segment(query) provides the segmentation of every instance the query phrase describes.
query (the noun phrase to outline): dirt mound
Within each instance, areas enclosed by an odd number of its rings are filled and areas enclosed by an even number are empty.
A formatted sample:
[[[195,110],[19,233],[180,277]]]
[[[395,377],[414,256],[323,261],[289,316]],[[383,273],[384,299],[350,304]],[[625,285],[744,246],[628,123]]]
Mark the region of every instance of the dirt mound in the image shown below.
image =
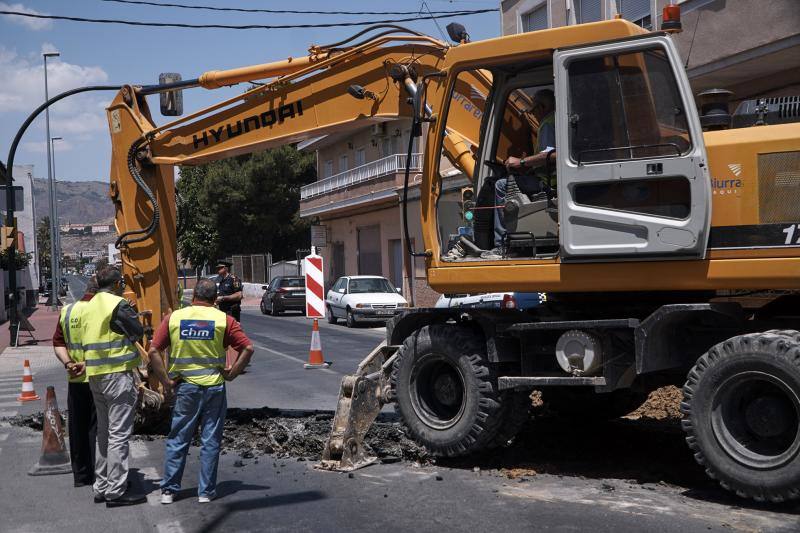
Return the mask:
[[[4,421],[14,426],[21,427],[26,427],[38,431],[43,431],[43,412],[39,412],[31,415],[15,415],[17,416],[3,418]]]
[[[680,403],[683,399],[682,390],[675,386],[667,386],[658,389],[650,393],[645,403],[625,417],[632,420],[643,419],[663,420],[668,419],[681,419],[680,407]]]

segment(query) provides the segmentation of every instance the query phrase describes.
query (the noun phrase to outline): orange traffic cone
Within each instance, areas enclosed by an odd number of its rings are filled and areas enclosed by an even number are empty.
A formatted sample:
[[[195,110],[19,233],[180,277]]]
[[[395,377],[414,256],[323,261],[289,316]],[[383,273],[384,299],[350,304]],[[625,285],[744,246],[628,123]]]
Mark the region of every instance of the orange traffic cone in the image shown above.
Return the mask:
[[[330,366],[330,362],[324,361],[322,351],[318,325],[318,320],[314,318],[313,323],[311,342],[309,356],[309,362],[303,365],[307,369],[318,368],[326,368]]]
[[[28,473],[33,476],[72,473],[70,458],[67,453],[60,413],[58,409],[54,387],[48,385],[46,395],[43,428],[42,454],[39,460]]]
[[[34,390],[33,381],[29,360],[24,360],[23,372],[22,389],[21,395],[16,399],[22,402],[40,400],[40,398]]]

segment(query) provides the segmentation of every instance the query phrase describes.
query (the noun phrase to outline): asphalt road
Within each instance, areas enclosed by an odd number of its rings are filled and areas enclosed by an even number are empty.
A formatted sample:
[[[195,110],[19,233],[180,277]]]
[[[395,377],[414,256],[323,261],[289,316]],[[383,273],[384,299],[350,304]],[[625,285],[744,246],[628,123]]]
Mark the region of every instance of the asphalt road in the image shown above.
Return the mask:
[[[375,465],[349,475],[317,471],[310,462],[271,457],[242,457],[232,452],[222,456],[219,474],[219,498],[207,506],[196,504],[197,448],[191,448],[182,491],[174,506],[159,505],[157,484],[163,464],[163,440],[136,440],[131,447],[134,484],[149,493],[147,504],[133,508],[110,509],[92,504],[90,488],[71,488],[71,476],[30,477],[25,474],[40,454],[40,432],[0,423],[0,531],[23,532],[52,531],[131,531],[153,532],[212,531],[546,531],[800,531],[800,505],[763,506],[738,499],[717,488],[698,490],[685,486],[631,481],[624,474],[614,475],[614,465],[627,461],[626,451],[611,452],[601,474],[562,469],[563,475],[528,472],[519,479],[507,472],[486,468],[474,471],[471,464],[462,467],[422,466],[405,462]],[[310,322],[299,316],[268,317],[251,310],[243,312],[242,325],[257,347],[250,370],[228,386],[231,407],[272,407],[288,409],[334,409],[342,375],[352,371],[364,355],[382,339],[383,328],[320,325],[325,358],[334,363],[328,370],[304,370],[310,339]],[[33,366],[37,391],[54,383],[63,409],[66,404],[63,369],[44,358]],[[18,370],[5,373],[0,360],[0,394],[17,394]],[[21,414],[41,409],[41,405],[28,404],[12,408]],[[651,462],[669,461],[654,447]],[[70,283],[76,297],[82,292],[81,279]],[[587,450],[597,444],[587,437]]]

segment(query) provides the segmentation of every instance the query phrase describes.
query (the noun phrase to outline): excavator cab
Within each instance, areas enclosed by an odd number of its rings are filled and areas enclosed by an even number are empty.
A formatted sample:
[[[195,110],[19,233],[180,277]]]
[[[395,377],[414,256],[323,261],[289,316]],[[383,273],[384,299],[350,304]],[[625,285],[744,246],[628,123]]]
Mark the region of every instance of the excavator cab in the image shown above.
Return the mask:
[[[658,259],[704,259],[711,217],[710,187],[702,132],[688,83],[673,42],[661,34],[593,45],[534,52],[522,59],[497,57],[477,68],[453,68],[443,86],[442,119],[434,150],[442,154],[432,175],[439,180],[437,211],[441,257],[444,262],[521,259],[546,260],[556,258],[561,262]],[[445,157],[446,145],[442,140],[450,128],[469,132],[461,117],[465,111],[480,120],[480,131],[469,148],[476,165],[470,183],[461,183]],[[552,90],[555,97],[555,147],[537,141],[540,125],[532,110],[533,97],[541,90]],[[505,169],[503,163],[510,157],[531,157],[546,149],[549,157],[534,169]],[[460,196],[450,191],[467,185],[477,191],[474,209],[468,210],[452,205]],[[482,87],[474,83],[476,72],[484,73]],[[500,256],[483,253],[493,248]]]

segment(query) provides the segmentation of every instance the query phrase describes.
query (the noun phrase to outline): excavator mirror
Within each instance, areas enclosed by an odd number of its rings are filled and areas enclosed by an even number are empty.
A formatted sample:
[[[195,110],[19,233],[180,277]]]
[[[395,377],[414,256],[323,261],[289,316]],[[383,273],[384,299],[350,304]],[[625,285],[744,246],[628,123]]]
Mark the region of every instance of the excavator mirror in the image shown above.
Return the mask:
[[[177,88],[160,93],[160,107],[162,116],[181,116],[183,113],[183,107],[182,90]],[[178,73],[163,73],[159,75],[159,85],[167,85],[176,83],[182,81],[182,76]]]

